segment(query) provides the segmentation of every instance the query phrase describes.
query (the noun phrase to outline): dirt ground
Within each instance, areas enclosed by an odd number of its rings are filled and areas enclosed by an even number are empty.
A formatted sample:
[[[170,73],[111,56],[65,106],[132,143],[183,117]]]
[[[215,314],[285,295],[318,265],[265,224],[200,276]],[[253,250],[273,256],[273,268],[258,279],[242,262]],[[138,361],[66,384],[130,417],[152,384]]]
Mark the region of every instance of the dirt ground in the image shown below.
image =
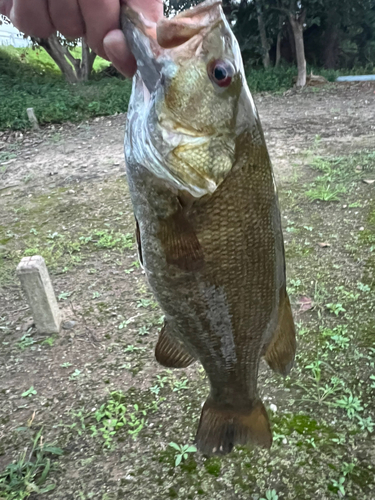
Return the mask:
[[[288,287],[298,329],[298,353],[296,365],[285,381],[263,366],[259,378],[260,391],[270,415],[275,439],[271,451],[237,449],[225,458],[208,458],[192,451],[175,467],[176,449],[168,445],[171,441],[181,446],[193,444],[201,406],[209,390],[203,370],[197,364],[180,371],[168,371],[157,364],[152,353],[163,318],[147,287],[138,262],[134,243],[132,211],[124,173],[123,142],[125,115],[107,117],[77,125],[50,126],[39,133],[0,133],[0,398],[0,499],[26,499],[1,492],[9,477],[1,474],[12,461],[18,464],[23,450],[31,451],[32,440],[42,428],[43,442],[61,448],[62,454],[44,451],[53,464],[43,485],[56,485],[52,493],[23,489],[31,498],[78,499],[234,499],[375,499],[375,322],[374,317],[375,264],[375,86],[370,84],[335,85],[280,95],[255,95],[278,184],[286,245]],[[42,254],[46,260],[63,316],[63,327],[59,335],[47,337],[38,335],[14,271],[23,255]]]

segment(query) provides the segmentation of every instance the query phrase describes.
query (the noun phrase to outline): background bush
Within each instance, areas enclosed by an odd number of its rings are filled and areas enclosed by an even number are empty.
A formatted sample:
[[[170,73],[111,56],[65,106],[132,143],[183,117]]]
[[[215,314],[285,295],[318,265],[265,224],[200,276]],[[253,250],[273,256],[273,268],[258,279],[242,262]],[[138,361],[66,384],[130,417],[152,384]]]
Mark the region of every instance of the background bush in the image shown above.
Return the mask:
[[[58,68],[51,58],[41,49],[16,49],[12,47],[0,47],[0,100],[1,104],[0,121],[0,130],[10,129],[21,130],[31,127],[25,110],[29,107],[33,108],[40,124],[59,123],[66,121],[79,122],[93,117],[126,112],[131,92],[131,81],[108,76],[114,72],[108,71],[108,63],[99,57],[95,60],[93,78],[87,83],[70,84],[65,81]],[[255,69],[248,66],[246,70],[248,84],[252,92],[283,92],[293,86],[293,78],[298,74],[295,66],[282,65],[278,68],[262,69]],[[374,66],[365,68],[357,68],[350,70],[328,70],[308,67],[308,73],[320,74],[332,82],[341,74],[366,74],[374,72]]]
[[[12,47],[0,48],[0,99],[1,103],[0,122],[0,129],[4,130],[9,128],[17,130],[29,128],[30,124],[27,117],[26,108],[33,107],[40,124],[59,123],[65,121],[78,122],[95,116],[110,115],[126,111],[128,105],[131,89],[131,82],[117,78],[101,77],[100,70],[107,65],[103,60],[97,62],[92,80],[86,83],[70,84],[66,82],[55,64],[41,49],[39,58],[32,49],[16,49]]]

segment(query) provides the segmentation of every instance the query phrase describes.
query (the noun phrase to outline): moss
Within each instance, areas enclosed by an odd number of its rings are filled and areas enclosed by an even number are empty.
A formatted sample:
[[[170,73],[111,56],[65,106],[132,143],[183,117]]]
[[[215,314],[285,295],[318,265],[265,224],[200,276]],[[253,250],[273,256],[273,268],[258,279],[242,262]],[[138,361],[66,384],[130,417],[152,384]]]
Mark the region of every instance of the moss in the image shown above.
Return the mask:
[[[221,463],[219,459],[215,458],[210,458],[205,461],[204,466],[207,472],[212,475],[216,477],[219,477],[221,470]]]

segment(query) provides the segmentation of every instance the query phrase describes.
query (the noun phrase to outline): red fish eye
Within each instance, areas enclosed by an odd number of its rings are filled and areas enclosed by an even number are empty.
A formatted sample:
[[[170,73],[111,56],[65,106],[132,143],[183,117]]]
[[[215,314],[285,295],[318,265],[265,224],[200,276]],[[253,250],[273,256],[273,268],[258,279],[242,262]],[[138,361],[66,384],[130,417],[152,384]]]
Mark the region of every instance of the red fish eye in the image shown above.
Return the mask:
[[[217,85],[221,87],[228,87],[232,80],[234,73],[234,69],[231,63],[227,61],[220,60],[216,60],[209,64],[208,71],[209,75],[212,81]]]

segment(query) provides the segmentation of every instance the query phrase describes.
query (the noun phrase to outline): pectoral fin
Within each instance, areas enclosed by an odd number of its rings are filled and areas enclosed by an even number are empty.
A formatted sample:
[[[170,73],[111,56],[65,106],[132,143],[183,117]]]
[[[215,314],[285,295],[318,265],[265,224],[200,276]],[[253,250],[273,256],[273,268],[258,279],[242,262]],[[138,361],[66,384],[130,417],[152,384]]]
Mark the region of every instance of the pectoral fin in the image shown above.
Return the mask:
[[[192,226],[181,208],[174,214],[166,219],[159,220],[160,226],[160,230],[159,234],[161,243],[162,243],[168,264],[174,265],[185,271],[196,271],[202,268],[204,264],[203,250]]]
[[[294,322],[290,302],[285,288],[283,288],[280,293],[279,312],[277,328],[273,337],[265,352],[265,359],[271,368],[275,371],[285,376],[289,374],[294,362],[296,347],[296,338]]]
[[[186,368],[195,361],[195,358],[189,354],[183,345],[174,335],[167,323],[165,322],[160,334],[155,350],[155,357],[159,364],[169,368]]]

